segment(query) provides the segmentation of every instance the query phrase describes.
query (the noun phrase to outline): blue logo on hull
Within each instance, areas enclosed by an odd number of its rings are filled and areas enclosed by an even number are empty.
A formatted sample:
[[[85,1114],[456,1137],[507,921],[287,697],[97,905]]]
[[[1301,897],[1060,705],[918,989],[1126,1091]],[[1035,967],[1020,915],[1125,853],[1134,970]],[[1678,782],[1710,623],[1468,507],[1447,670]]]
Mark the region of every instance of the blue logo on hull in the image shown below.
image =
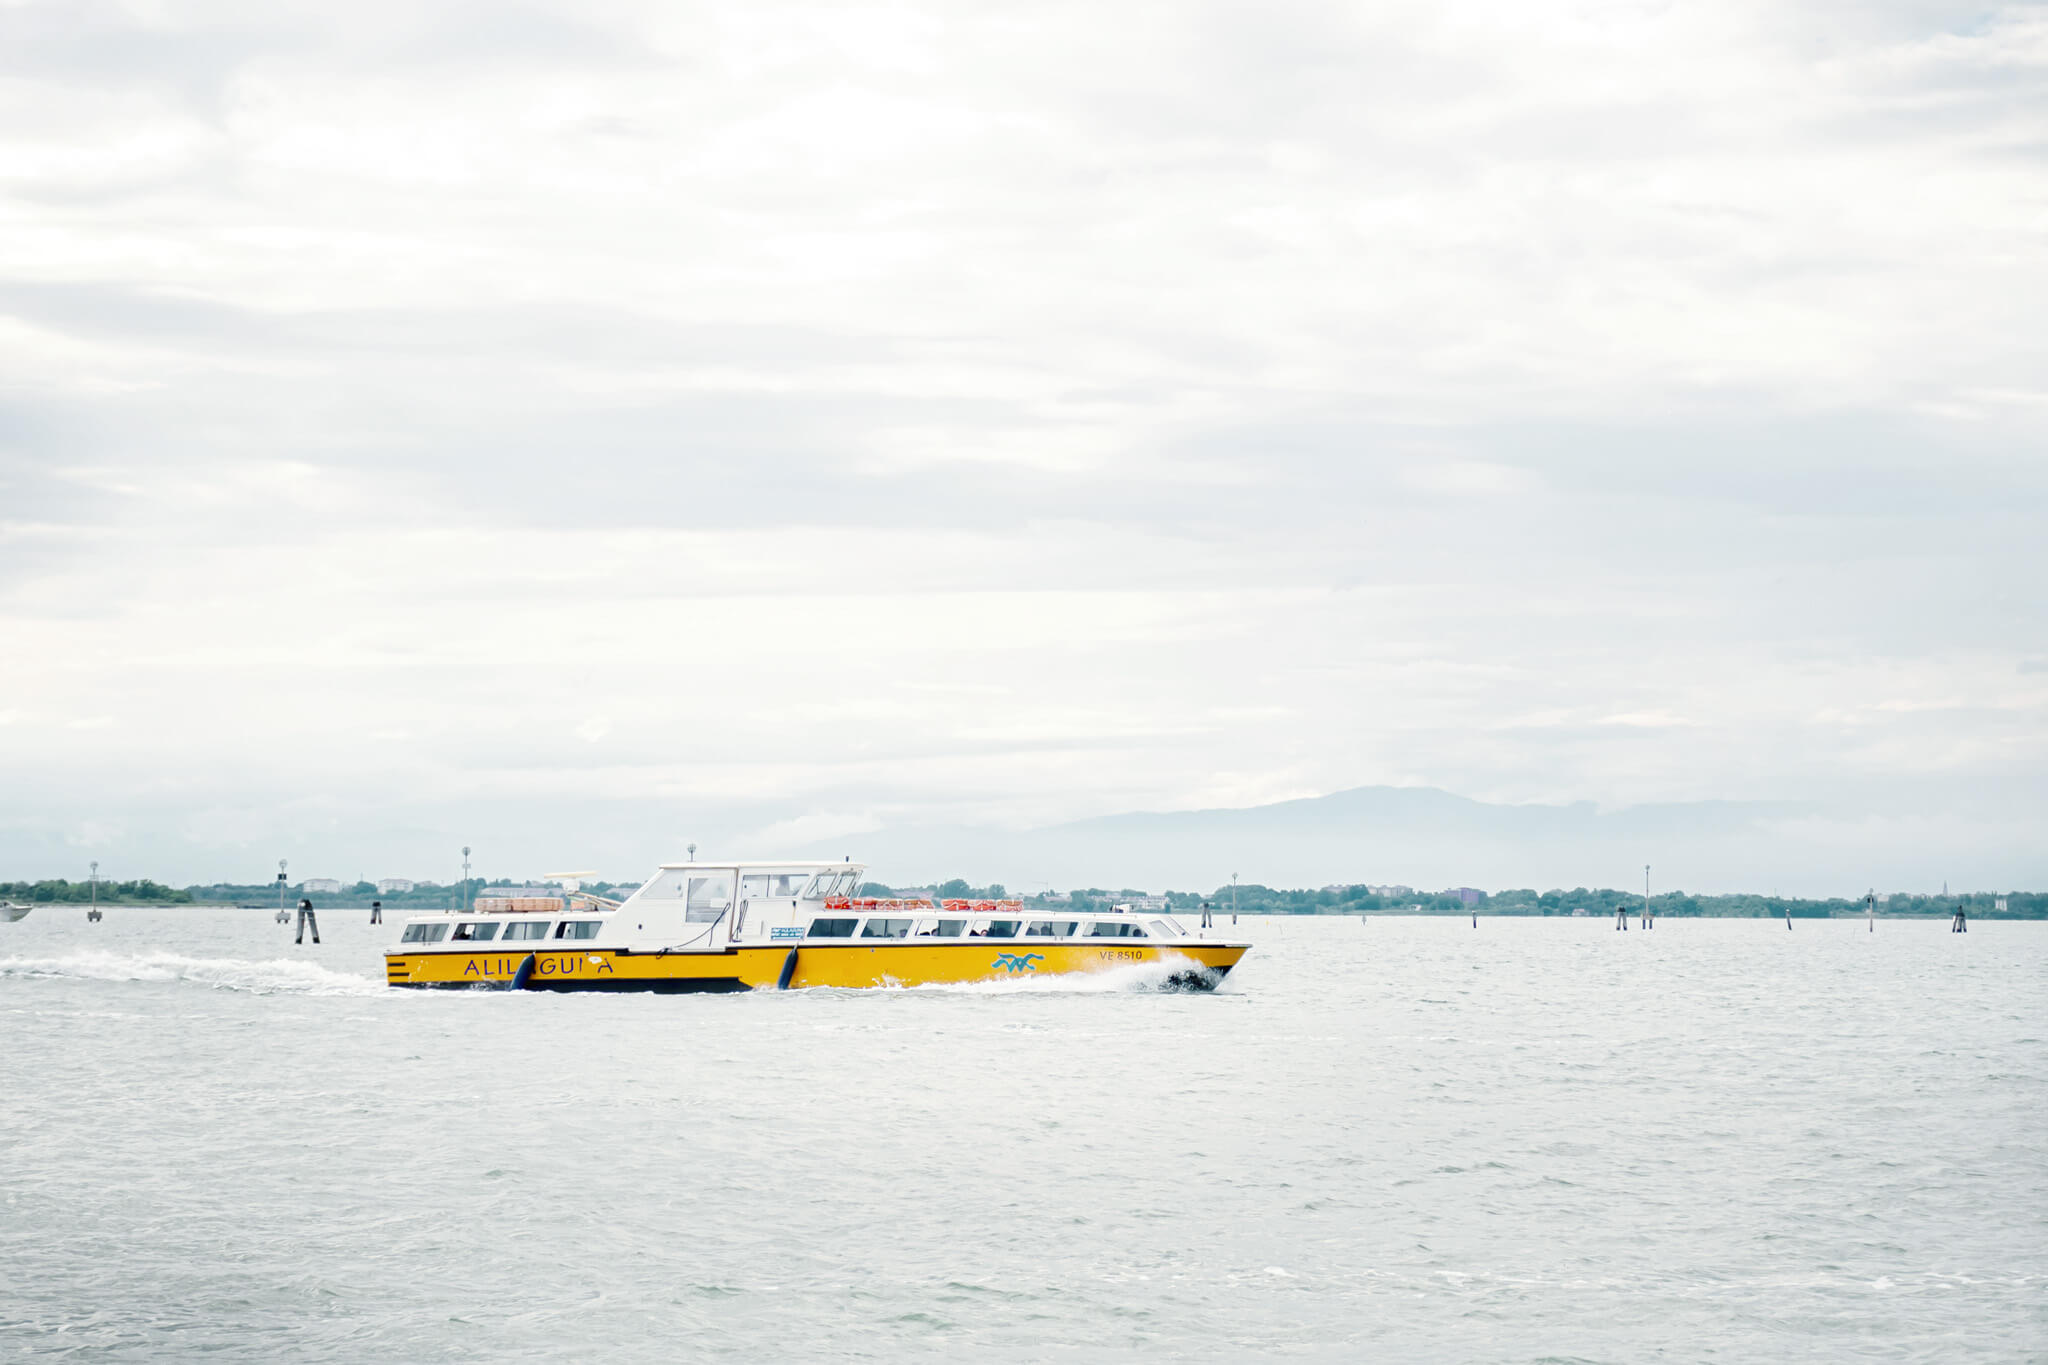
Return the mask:
[[[992,965],[994,969],[1010,972],[1035,971],[1035,963],[1043,958],[1043,954],[1033,953],[1018,954],[1000,953]]]

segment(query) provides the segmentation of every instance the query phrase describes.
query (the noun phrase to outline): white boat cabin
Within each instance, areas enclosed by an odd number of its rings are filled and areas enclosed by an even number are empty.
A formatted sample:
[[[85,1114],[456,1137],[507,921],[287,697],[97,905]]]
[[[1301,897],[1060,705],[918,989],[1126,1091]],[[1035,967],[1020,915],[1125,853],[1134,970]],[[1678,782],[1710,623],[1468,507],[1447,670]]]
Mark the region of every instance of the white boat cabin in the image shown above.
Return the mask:
[[[858,897],[863,864],[817,862],[701,863],[667,864],[622,903],[584,895],[556,910],[503,914],[452,911],[408,919],[400,944],[448,948],[467,943],[524,944],[528,951],[554,944],[648,952],[720,952],[732,947],[854,939],[1185,939],[1190,936],[1170,915],[1027,913],[1019,901],[925,901]]]

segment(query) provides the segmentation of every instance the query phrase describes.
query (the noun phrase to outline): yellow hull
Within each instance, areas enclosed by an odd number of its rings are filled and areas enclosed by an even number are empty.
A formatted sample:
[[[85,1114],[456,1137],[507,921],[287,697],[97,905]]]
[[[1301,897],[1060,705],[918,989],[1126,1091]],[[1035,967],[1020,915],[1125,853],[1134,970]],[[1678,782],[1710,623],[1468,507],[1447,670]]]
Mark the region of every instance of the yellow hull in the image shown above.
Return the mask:
[[[1178,968],[1168,979],[1170,984],[1197,989],[1212,988],[1249,950],[1245,944],[1139,945],[1125,942],[1113,947],[1083,942],[924,943],[892,941],[874,944],[774,944],[736,948],[717,953],[636,953],[619,949],[551,947],[530,953],[507,949],[387,953],[387,983],[407,988],[493,988],[559,991],[729,992],[782,986],[864,988],[977,982],[1074,973],[1093,973],[1161,963]]]

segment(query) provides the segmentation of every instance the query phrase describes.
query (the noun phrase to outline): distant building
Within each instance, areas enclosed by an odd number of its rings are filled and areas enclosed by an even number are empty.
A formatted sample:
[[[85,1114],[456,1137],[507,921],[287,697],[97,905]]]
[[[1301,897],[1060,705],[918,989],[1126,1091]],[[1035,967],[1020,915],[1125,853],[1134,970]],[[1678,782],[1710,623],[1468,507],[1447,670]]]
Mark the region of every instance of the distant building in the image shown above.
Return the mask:
[[[1064,903],[1071,900],[1071,893],[1054,891],[1049,889],[1040,894],[1039,899],[1047,902]]]
[[[1446,890],[1444,894],[1455,897],[1462,903],[1466,905],[1477,905],[1484,897],[1484,893],[1478,889],[1466,887],[1459,887]]]
[[[302,891],[306,894],[338,894],[343,890],[343,883],[337,879],[321,878],[308,878],[302,884]]]
[[[385,878],[377,881],[375,885],[378,892],[384,894],[405,893],[414,891],[416,884],[412,879],[398,878]]]
[[[1165,895],[1142,895],[1122,898],[1115,902],[1116,909],[1136,913],[1166,911],[1168,904]]]
[[[1410,886],[1389,884],[1387,885],[1368,885],[1365,889],[1372,895],[1385,898],[1399,898],[1413,895],[1413,890]]]

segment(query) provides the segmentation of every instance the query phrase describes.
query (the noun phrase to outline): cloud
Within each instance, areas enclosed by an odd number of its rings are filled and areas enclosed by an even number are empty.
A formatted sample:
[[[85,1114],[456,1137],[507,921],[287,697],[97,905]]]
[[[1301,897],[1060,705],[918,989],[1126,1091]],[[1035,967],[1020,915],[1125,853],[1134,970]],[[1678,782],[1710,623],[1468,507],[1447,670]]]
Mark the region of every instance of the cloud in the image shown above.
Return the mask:
[[[1002,827],[1407,781],[1511,800],[1770,798],[1787,782],[2037,771],[2046,756],[2030,643],[2048,631],[2040,252],[2042,23],[2030,7],[1767,5],[1615,7],[1587,17],[1519,6],[1196,5],[1104,13],[1081,5],[414,7],[372,2],[174,12],[31,3],[0,13],[8,250],[0,274],[0,626],[19,665],[0,675],[13,828],[100,818],[174,859],[302,832],[428,849],[496,822],[615,848],[630,865],[671,852],[680,810],[708,837],[748,839],[857,811],[895,826],[943,814]],[[506,804],[555,800],[563,825]]]

